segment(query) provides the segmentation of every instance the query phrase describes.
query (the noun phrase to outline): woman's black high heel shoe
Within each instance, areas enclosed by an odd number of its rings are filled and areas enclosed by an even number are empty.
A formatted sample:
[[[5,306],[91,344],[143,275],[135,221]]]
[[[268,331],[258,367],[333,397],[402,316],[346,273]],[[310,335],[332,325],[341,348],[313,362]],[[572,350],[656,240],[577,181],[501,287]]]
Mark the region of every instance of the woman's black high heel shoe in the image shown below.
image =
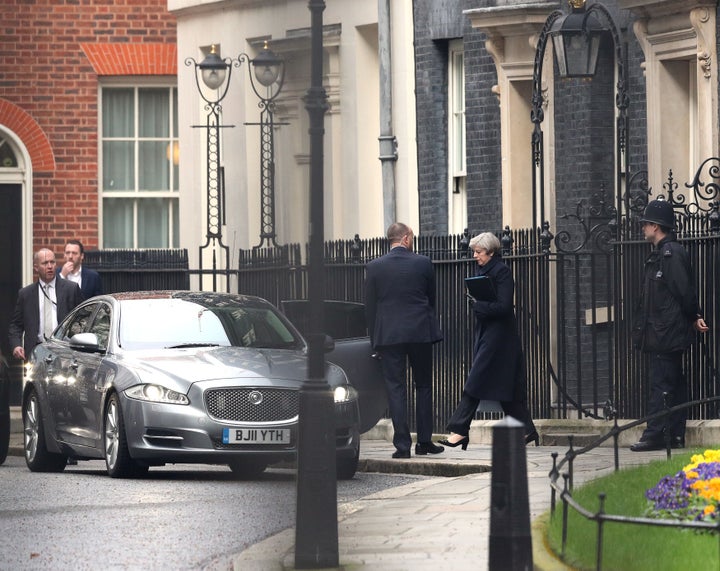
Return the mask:
[[[535,445],[535,446],[539,446],[539,435],[537,431],[534,431],[529,434],[525,435],[525,441],[526,445],[534,441]]]
[[[462,450],[466,450],[469,443],[469,436],[465,435],[463,438],[456,442],[451,442],[447,439],[444,439],[437,441],[441,444],[450,447],[455,448],[453,447],[462,446]]]

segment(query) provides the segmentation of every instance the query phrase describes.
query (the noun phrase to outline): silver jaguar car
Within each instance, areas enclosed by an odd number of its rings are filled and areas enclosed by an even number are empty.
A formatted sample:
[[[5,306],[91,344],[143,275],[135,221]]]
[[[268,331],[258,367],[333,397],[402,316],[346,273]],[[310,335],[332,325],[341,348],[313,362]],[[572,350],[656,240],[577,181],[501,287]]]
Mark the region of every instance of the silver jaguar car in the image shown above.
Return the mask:
[[[292,323],[270,303],[257,297],[229,294],[182,291],[116,293],[89,299],[77,307],[58,326],[51,338],[34,349],[23,392],[24,447],[26,463],[31,471],[62,471],[69,460],[105,459],[108,474],[113,477],[134,477],[144,475],[150,466],[184,462],[226,464],[240,477],[258,476],[269,464],[295,460],[298,432],[299,390],[306,379],[307,345]],[[334,420],[338,478],[352,478],[357,468],[360,447],[358,393],[341,366],[327,360],[326,378],[334,395],[335,409]],[[368,344],[359,359],[372,360]],[[332,350],[333,340],[328,338],[328,350]]]

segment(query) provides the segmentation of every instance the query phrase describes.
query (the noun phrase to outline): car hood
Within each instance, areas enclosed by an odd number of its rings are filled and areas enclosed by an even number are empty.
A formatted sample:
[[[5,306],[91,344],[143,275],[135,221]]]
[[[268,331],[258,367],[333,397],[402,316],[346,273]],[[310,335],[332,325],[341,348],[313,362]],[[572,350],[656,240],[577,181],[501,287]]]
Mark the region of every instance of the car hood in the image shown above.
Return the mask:
[[[135,368],[145,383],[155,379],[162,384],[174,384],[175,388],[184,392],[193,383],[207,381],[241,381],[262,383],[267,380],[275,380],[287,385],[299,386],[306,380],[307,356],[299,351],[276,349],[260,349],[236,347],[213,347],[211,348],[191,348],[144,351],[135,351],[124,356],[124,364]],[[345,377],[341,370],[335,365],[327,363],[327,380],[332,385],[338,384],[339,376]],[[166,378],[165,382],[161,381],[161,377]]]

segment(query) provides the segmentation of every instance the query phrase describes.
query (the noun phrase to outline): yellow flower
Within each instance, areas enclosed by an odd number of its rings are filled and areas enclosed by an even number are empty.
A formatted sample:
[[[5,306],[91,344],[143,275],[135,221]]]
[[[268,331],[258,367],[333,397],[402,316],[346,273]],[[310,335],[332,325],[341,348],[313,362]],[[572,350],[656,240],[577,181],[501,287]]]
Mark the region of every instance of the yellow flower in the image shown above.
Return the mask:
[[[720,478],[713,478],[705,481],[700,480],[693,482],[690,487],[696,491],[701,498],[716,501],[720,501]]]
[[[683,469],[686,473],[695,469],[700,464],[705,463],[716,462],[720,462],[720,449],[708,449],[702,454],[696,454],[691,457],[691,463],[685,466]]]
[[[713,505],[707,505],[704,510],[703,513],[704,515],[708,515],[713,514],[716,510],[715,506]]]

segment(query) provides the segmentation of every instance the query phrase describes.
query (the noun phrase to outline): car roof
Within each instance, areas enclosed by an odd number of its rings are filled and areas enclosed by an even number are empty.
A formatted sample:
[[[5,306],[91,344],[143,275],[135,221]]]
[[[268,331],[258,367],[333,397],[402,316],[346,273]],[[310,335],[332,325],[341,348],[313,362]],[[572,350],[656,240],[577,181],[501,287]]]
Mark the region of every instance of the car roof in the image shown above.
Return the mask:
[[[255,296],[218,292],[209,292],[182,290],[153,290],[149,291],[119,292],[112,293],[107,295],[119,301],[132,300],[167,299],[178,299],[186,301],[198,303],[202,305],[244,304],[253,303],[268,304],[268,302],[262,298]]]

